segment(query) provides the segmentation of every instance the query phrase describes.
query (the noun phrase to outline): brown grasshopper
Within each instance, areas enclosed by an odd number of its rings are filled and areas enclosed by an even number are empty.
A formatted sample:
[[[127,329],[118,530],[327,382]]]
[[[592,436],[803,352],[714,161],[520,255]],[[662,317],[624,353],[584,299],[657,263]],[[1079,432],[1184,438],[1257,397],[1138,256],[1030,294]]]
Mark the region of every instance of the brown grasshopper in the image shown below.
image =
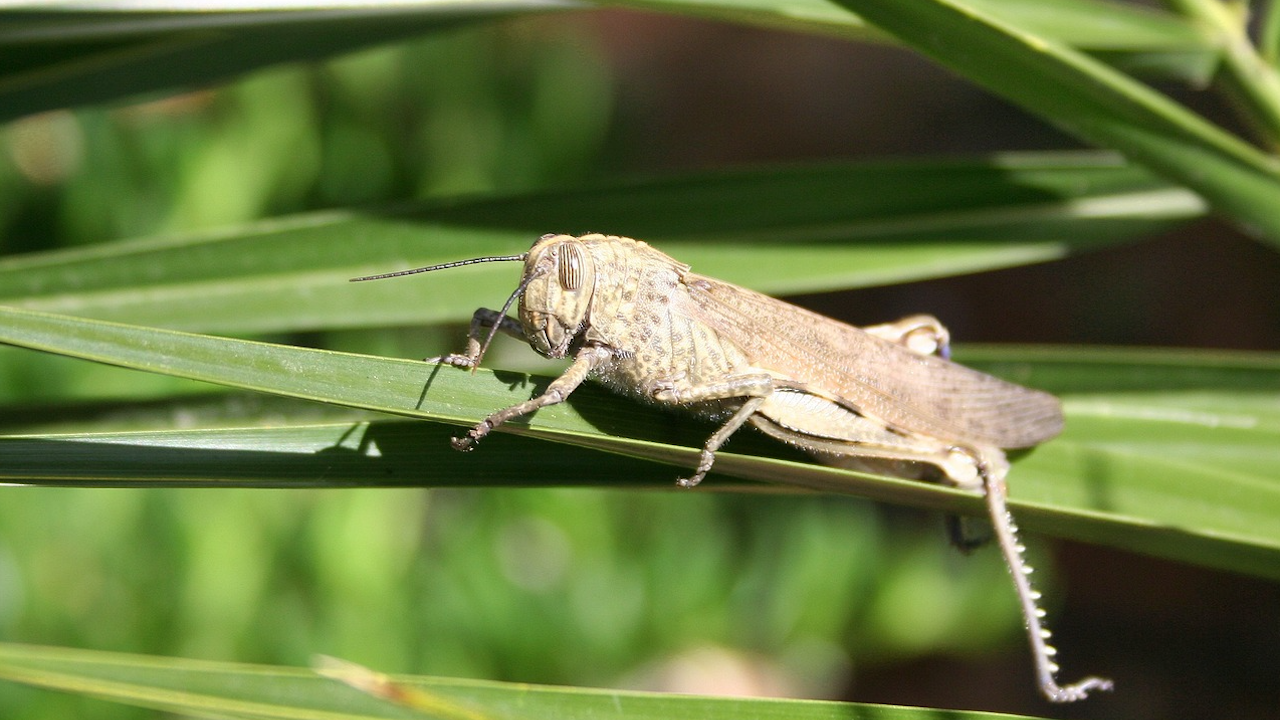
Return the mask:
[[[1025,560],[1006,501],[1008,463],[1002,448],[1027,448],[1056,436],[1064,425],[1057,398],[950,362],[948,332],[934,317],[922,315],[859,329],[755,292],[702,275],[641,241],[615,236],[546,234],[524,254],[474,259],[356,279],[379,279],[483,262],[524,261],[523,278],[500,312],[482,308],[474,312],[466,352],[430,359],[461,368],[476,368],[498,330],[528,342],[541,356],[572,359],[572,365],[537,397],[494,413],[453,442],[454,449],[468,450],[502,423],[563,401],[589,376],[619,393],[653,404],[695,412],[723,423],[705,443],[694,474],[677,482],[684,487],[696,486],[712,467],[717,450],[744,424],[838,464],[909,478],[936,478],[985,496],[989,515],[1020,600],[1042,693],[1053,702],[1071,702],[1112,687],[1110,680],[1092,677],[1062,687],[1055,679],[1058,668]],[[506,314],[519,297],[518,322]]]

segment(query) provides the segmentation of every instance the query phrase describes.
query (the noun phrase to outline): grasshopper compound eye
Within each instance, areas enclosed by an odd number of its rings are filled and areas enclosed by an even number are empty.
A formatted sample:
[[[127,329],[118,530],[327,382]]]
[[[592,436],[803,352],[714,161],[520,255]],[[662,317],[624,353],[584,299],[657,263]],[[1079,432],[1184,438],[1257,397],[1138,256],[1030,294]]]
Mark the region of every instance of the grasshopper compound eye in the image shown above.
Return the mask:
[[[587,249],[577,238],[563,235],[552,235],[541,238],[529,252],[525,267],[525,287],[520,300],[519,319],[526,339],[539,354],[556,359],[565,357],[573,343],[586,327],[595,287],[595,265]]]

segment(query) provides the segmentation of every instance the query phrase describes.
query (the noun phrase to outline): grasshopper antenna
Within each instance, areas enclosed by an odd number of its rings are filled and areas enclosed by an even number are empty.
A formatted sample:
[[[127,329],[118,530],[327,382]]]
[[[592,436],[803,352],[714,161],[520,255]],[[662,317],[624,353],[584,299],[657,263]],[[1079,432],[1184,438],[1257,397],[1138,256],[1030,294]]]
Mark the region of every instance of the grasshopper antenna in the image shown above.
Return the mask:
[[[528,252],[522,254],[503,256],[489,256],[451,262],[388,273],[352,278],[349,282],[355,282],[384,279],[487,262],[524,261],[528,259]],[[537,272],[527,274],[507,300],[496,318],[504,318],[517,298],[521,297],[530,282],[545,273]],[[490,329],[471,366],[472,372],[479,366],[479,362],[501,327],[501,322],[495,322]]]
[[[476,357],[476,363],[472,368],[472,374],[479,365],[479,361],[484,355],[501,327],[501,319],[504,319],[517,298],[521,297],[529,284],[532,280],[545,274],[544,272],[534,272],[526,275],[504,304],[497,316],[499,320],[491,327]]]
[[[523,262],[528,258],[528,252],[522,254],[503,256],[489,256],[457,261],[388,273],[351,278],[349,282],[357,282],[384,279],[445,269],[474,264],[490,262],[517,261]]]

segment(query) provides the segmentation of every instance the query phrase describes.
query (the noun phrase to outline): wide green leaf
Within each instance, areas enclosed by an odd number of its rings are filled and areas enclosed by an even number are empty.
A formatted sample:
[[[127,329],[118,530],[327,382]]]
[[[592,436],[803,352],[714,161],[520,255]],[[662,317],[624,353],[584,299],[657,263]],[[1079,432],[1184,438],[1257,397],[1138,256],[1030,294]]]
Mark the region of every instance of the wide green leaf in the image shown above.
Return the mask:
[[[1165,177],[1200,193],[1215,209],[1242,227],[1280,245],[1280,216],[1273,210],[1280,205],[1280,176],[1275,159],[1144,84],[1049,37],[1005,21],[964,0],[922,0],[914,3],[895,0],[839,0],[841,4],[943,65],[1087,141],[1116,150]]]
[[[477,680],[414,676],[359,678],[375,685],[389,681],[402,700],[396,704],[350,686],[360,682],[341,682],[303,668],[269,667],[0,643],[0,678],[38,687],[88,694],[108,700],[189,715],[250,720],[364,720],[432,717],[441,720],[586,720],[603,717],[643,720],[667,720],[675,718],[790,720],[978,720],[997,716],[987,713],[803,700],[720,698],[531,685]],[[347,674],[371,675],[362,669]]]
[[[1280,357],[1062,350],[991,355],[979,365],[1019,382],[1054,390],[1064,397],[1069,418],[1064,434],[1016,463],[1012,479],[1016,512],[1026,528],[1090,540],[1183,560],[1276,577],[1280,561],[1280,485],[1273,474],[1280,460]],[[197,335],[0,308],[0,342],[235,387],[457,425],[470,425],[492,410],[520,402],[549,379],[484,371],[474,374],[416,362]],[[472,465],[450,456],[440,431],[346,423],[283,438],[252,432],[228,436],[160,433],[109,438],[86,435],[7,438],[3,443],[8,480],[61,484],[184,482],[200,484],[247,483],[306,484],[306,474],[341,458],[344,470],[313,475],[316,485],[340,478],[402,481],[419,476],[422,484],[483,483],[486,478],[511,483],[510,466]],[[566,402],[505,426],[506,432],[688,468],[695,464],[699,446],[712,427],[693,421],[672,422],[669,416],[586,387]],[[943,487],[819,467],[782,448],[765,449],[762,455],[738,453],[747,443],[737,443],[717,460],[717,473],[747,480],[858,494],[881,500],[975,514],[981,512],[980,499]],[[587,456],[579,458],[586,467],[566,473],[564,457],[497,437],[470,456],[518,453],[479,462],[521,464],[517,475],[561,485],[569,477],[604,483],[621,469],[615,464],[596,475]],[[645,465],[635,475],[646,482],[669,483],[677,471],[666,476]],[[295,471],[280,470],[289,461],[270,452],[301,453]],[[232,477],[211,477],[208,467],[227,468]],[[199,449],[184,465],[182,449]]]
[[[704,273],[773,294],[829,290],[944,276],[1049,260],[1130,240],[1200,215],[1205,208],[1200,198],[1107,155],[1067,153],[998,156],[976,160],[876,162],[778,168],[671,177],[554,192],[495,198],[453,199],[387,208],[337,211],[277,219],[217,232],[136,240],[0,260],[0,302],[32,309],[199,331],[248,332],[397,325],[467,319],[478,305],[500,303],[515,286],[520,270],[510,265],[487,265],[412,279],[350,285],[349,277],[483,255],[521,253],[542,233],[597,231],[643,238]]]

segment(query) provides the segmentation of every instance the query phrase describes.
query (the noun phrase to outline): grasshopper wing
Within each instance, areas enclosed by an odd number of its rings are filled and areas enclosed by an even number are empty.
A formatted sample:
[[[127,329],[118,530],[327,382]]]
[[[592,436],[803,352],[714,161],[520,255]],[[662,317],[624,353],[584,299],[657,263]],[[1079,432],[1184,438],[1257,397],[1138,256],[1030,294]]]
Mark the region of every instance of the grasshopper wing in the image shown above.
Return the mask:
[[[689,304],[685,310],[742,350],[750,364],[804,390],[832,398],[856,412],[904,433],[927,435],[947,442],[984,444],[1004,448],[1030,447],[1059,434],[1064,420],[1058,399],[1050,394],[1016,385],[935,356],[922,355],[859,329],[765,295],[690,272],[683,276],[686,293],[678,293],[675,302]]]

